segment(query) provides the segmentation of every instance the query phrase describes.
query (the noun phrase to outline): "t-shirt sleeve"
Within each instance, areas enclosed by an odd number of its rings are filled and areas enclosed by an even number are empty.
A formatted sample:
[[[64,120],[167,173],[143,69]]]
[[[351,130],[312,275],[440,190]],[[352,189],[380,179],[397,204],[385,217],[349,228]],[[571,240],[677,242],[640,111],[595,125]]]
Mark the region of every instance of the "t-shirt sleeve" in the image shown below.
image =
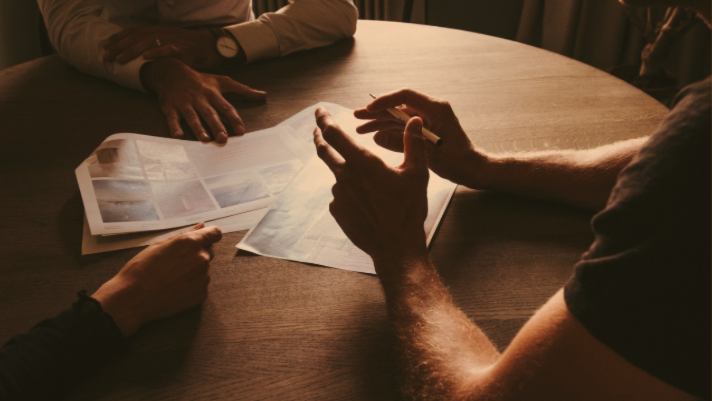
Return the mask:
[[[126,341],[110,315],[104,313],[99,303],[82,292],[78,301],[72,307],[53,318],[44,320],[26,333],[13,337],[0,350],[0,399],[5,400],[36,399],[56,399],[69,390],[84,376],[91,370],[107,362],[117,355],[126,351]]]
[[[662,380],[698,397],[710,398],[711,378],[711,269],[711,167],[710,78],[683,90],[676,105],[637,155],[621,173],[605,209],[593,218],[592,225],[597,239],[575,267],[573,275],[565,286],[565,298],[568,308],[593,336],[633,364]]]

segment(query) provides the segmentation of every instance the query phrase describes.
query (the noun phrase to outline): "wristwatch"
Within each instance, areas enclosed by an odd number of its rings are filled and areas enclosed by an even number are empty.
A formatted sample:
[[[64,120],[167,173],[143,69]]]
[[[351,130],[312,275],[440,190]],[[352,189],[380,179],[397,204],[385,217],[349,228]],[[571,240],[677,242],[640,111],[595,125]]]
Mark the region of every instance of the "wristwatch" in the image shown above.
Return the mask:
[[[221,56],[229,60],[236,59],[240,52],[240,48],[239,44],[233,35],[221,28],[214,28],[210,30],[216,38],[216,49]]]

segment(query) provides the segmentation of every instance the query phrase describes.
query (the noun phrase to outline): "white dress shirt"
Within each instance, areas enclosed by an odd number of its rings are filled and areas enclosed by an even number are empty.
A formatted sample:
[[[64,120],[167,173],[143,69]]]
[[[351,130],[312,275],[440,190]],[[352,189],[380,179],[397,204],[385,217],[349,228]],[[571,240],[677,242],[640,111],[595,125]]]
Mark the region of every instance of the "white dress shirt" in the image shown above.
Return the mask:
[[[79,70],[88,74],[111,80],[122,85],[143,91],[139,76],[140,68],[147,61],[141,57],[122,65],[116,62],[104,62],[101,43],[112,35],[130,27],[160,24],[181,27],[222,25],[231,32],[239,42],[248,62],[285,55],[297,51],[328,45],[339,39],[352,36],[355,32],[358,12],[352,0],[289,0],[290,4],[274,13],[265,13],[255,20],[250,0],[37,0],[47,27],[50,40],[61,57]]]

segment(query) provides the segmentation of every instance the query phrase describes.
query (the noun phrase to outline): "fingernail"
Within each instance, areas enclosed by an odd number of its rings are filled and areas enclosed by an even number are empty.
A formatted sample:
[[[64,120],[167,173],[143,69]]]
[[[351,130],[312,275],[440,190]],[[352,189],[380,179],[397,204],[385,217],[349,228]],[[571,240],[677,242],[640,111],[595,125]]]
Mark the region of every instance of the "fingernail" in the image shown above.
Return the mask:
[[[226,132],[224,131],[220,131],[216,134],[216,138],[218,141],[219,142],[223,143],[227,141],[228,137]]]
[[[242,135],[245,133],[245,129],[244,126],[240,125],[236,125],[234,128],[234,131],[236,135]]]
[[[205,132],[204,131],[200,133],[201,141],[207,142],[211,140],[210,139],[209,135]]]
[[[173,137],[176,138],[181,138],[183,137],[183,133],[181,131],[177,130],[173,133]]]

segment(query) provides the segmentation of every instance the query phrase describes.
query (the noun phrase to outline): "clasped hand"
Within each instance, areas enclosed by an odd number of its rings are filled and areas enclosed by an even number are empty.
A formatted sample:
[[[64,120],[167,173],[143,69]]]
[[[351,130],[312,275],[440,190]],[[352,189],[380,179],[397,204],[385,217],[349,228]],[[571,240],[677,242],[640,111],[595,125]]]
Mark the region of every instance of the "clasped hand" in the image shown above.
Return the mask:
[[[242,135],[245,131],[244,123],[231,103],[225,99],[224,94],[231,93],[245,100],[258,101],[265,99],[267,94],[239,83],[226,76],[209,74],[202,71],[215,69],[220,66],[222,59],[215,47],[215,37],[207,30],[192,30],[163,26],[148,26],[127,29],[112,36],[104,42],[104,61],[123,64],[142,56],[150,62],[143,65],[141,71],[141,80],[145,89],[158,94],[160,107],[166,117],[171,137],[180,139],[185,135],[179,121],[184,120],[197,139],[204,142],[210,141],[212,135],[218,143],[226,143],[230,130],[237,135]]]
[[[113,35],[103,43],[104,53],[103,60],[109,62],[116,62],[124,64],[142,55],[147,60],[153,60],[163,57],[173,57],[182,61],[193,69],[202,71],[213,70],[220,67],[222,60],[215,48],[215,39],[212,33],[205,29],[192,30],[158,25],[129,28]]]

